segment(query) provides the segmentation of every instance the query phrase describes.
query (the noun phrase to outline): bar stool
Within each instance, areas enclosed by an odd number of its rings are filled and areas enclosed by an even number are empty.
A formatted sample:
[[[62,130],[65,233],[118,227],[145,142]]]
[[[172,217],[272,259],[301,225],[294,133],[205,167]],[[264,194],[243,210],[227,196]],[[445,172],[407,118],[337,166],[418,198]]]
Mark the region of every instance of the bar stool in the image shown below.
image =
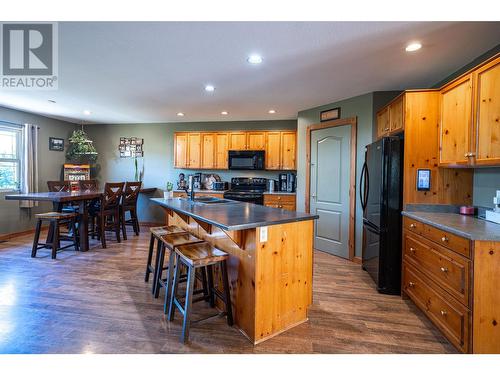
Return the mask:
[[[59,251],[69,247],[74,246],[75,250],[78,251],[78,245],[76,224],[78,215],[76,213],[46,212],[48,213],[36,214],[37,221],[34,240],[32,250],[31,257],[36,257],[37,251],[42,248],[51,247],[52,251],[52,259],[56,259],[57,250]],[[49,231],[53,235],[44,243],[40,243],[39,240],[41,229],[43,221],[49,221]],[[63,225],[69,225],[72,232],[72,234],[60,234],[60,227]],[[62,240],[71,241],[72,243],[66,246],[60,247],[60,241]]]
[[[179,227],[172,225],[168,226],[158,227],[151,227],[150,230],[151,234],[146,268],[145,277],[145,282],[148,282],[150,273],[154,273],[154,278],[156,278],[155,268],[158,264],[161,242],[161,236],[169,234],[178,233],[185,233],[185,231]],[[157,241],[157,248],[154,267],[153,268],[152,262],[155,245],[155,241]],[[153,288],[152,293],[154,294],[155,290],[154,289],[155,283],[153,283]]]
[[[175,246],[175,260],[177,265],[175,272],[169,306],[168,320],[173,321],[176,307],[183,316],[183,325],[181,338],[181,342],[186,343],[189,338],[189,331],[191,319],[191,313],[193,298],[195,275],[195,271],[200,268],[209,270],[209,284],[210,306],[215,307],[215,297],[219,297],[224,302],[225,306],[228,326],[233,326],[233,320],[227,269],[227,264],[228,254],[212,246],[206,242]],[[180,268],[181,263],[188,268],[187,277],[187,285],[184,306],[182,306],[176,295],[179,282]],[[223,294],[213,286],[213,274],[212,269],[215,264],[219,264],[222,272]],[[212,317],[211,316],[201,320],[205,320]]]
[[[160,246],[157,252],[158,263],[155,267],[155,274],[153,282],[154,284],[154,297],[158,298],[160,290],[163,286],[165,289],[165,294],[168,298],[170,287],[172,284],[172,270],[176,267],[178,267],[178,263],[174,265],[174,257],[173,255],[176,247],[178,246],[203,242],[204,241],[187,232],[182,233],[173,233],[160,236]],[[205,297],[208,297],[208,288],[206,278],[206,277],[202,277],[203,285],[205,292]],[[169,258],[167,267],[163,268],[166,252],[167,249]],[[166,280],[162,278],[162,274],[165,269],[167,272]],[[168,307],[164,306],[164,312],[166,313]]]

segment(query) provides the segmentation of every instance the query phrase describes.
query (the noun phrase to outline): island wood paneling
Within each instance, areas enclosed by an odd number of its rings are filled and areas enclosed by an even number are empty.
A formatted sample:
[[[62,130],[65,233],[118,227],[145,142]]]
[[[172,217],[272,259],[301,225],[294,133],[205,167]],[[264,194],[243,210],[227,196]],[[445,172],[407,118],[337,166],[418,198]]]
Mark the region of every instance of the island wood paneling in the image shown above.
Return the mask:
[[[439,91],[435,90],[416,91],[405,92],[405,120],[404,187],[404,204],[416,203],[427,204],[472,204],[473,170],[444,168],[439,168]],[[431,169],[431,191],[416,191],[416,177],[418,169]]]

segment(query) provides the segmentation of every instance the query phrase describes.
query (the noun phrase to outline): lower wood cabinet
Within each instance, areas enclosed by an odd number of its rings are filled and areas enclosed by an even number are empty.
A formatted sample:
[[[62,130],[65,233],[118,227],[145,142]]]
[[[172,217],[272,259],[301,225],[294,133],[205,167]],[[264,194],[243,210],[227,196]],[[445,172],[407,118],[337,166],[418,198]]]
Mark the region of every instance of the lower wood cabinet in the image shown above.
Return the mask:
[[[281,208],[286,210],[295,211],[296,209],[296,196],[288,194],[264,194],[264,205],[268,207]]]
[[[500,353],[500,283],[500,242],[472,241],[411,218],[403,217],[403,236],[402,295],[411,299],[427,316],[457,349],[465,353]]]

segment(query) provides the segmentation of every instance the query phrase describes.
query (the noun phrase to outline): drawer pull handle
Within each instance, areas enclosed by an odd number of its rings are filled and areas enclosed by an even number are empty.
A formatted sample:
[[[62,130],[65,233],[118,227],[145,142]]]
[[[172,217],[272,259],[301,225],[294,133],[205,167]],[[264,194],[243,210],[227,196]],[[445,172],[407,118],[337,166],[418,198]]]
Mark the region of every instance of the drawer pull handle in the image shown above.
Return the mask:
[[[445,310],[441,310],[440,312],[442,316],[446,316],[447,315],[447,311]]]
[[[410,223],[410,228],[413,228],[411,229],[416,228],[416,224],[412,223],[411,225]]]
[[[415,285],[415,283],[410,281],[409,283],[409,287],[414,287]]]
[[[449,241],[448,237],[444,236],[441,238],[442,243],[443,242],[448,242]]]
[[[410,251],[411,253],[415,253],[415,249],[412,247],[410,247]]]
[[[441,267],[440,270],[445,273],[448,272],[448,269],[444,267]]]

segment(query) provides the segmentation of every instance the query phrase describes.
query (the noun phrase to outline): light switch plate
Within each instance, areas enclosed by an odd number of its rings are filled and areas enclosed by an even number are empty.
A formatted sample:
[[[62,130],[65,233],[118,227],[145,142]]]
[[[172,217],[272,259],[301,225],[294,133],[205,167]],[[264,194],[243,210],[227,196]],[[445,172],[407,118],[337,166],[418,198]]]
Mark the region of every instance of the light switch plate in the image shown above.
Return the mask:
[[[500,224],[500,213],[498,212],[487,210],[486,211],[486,217],[485,215],[486,220]]]
[[[260,242],[267,242],[268,236],[268,227],[266,226],[260,228]]]

